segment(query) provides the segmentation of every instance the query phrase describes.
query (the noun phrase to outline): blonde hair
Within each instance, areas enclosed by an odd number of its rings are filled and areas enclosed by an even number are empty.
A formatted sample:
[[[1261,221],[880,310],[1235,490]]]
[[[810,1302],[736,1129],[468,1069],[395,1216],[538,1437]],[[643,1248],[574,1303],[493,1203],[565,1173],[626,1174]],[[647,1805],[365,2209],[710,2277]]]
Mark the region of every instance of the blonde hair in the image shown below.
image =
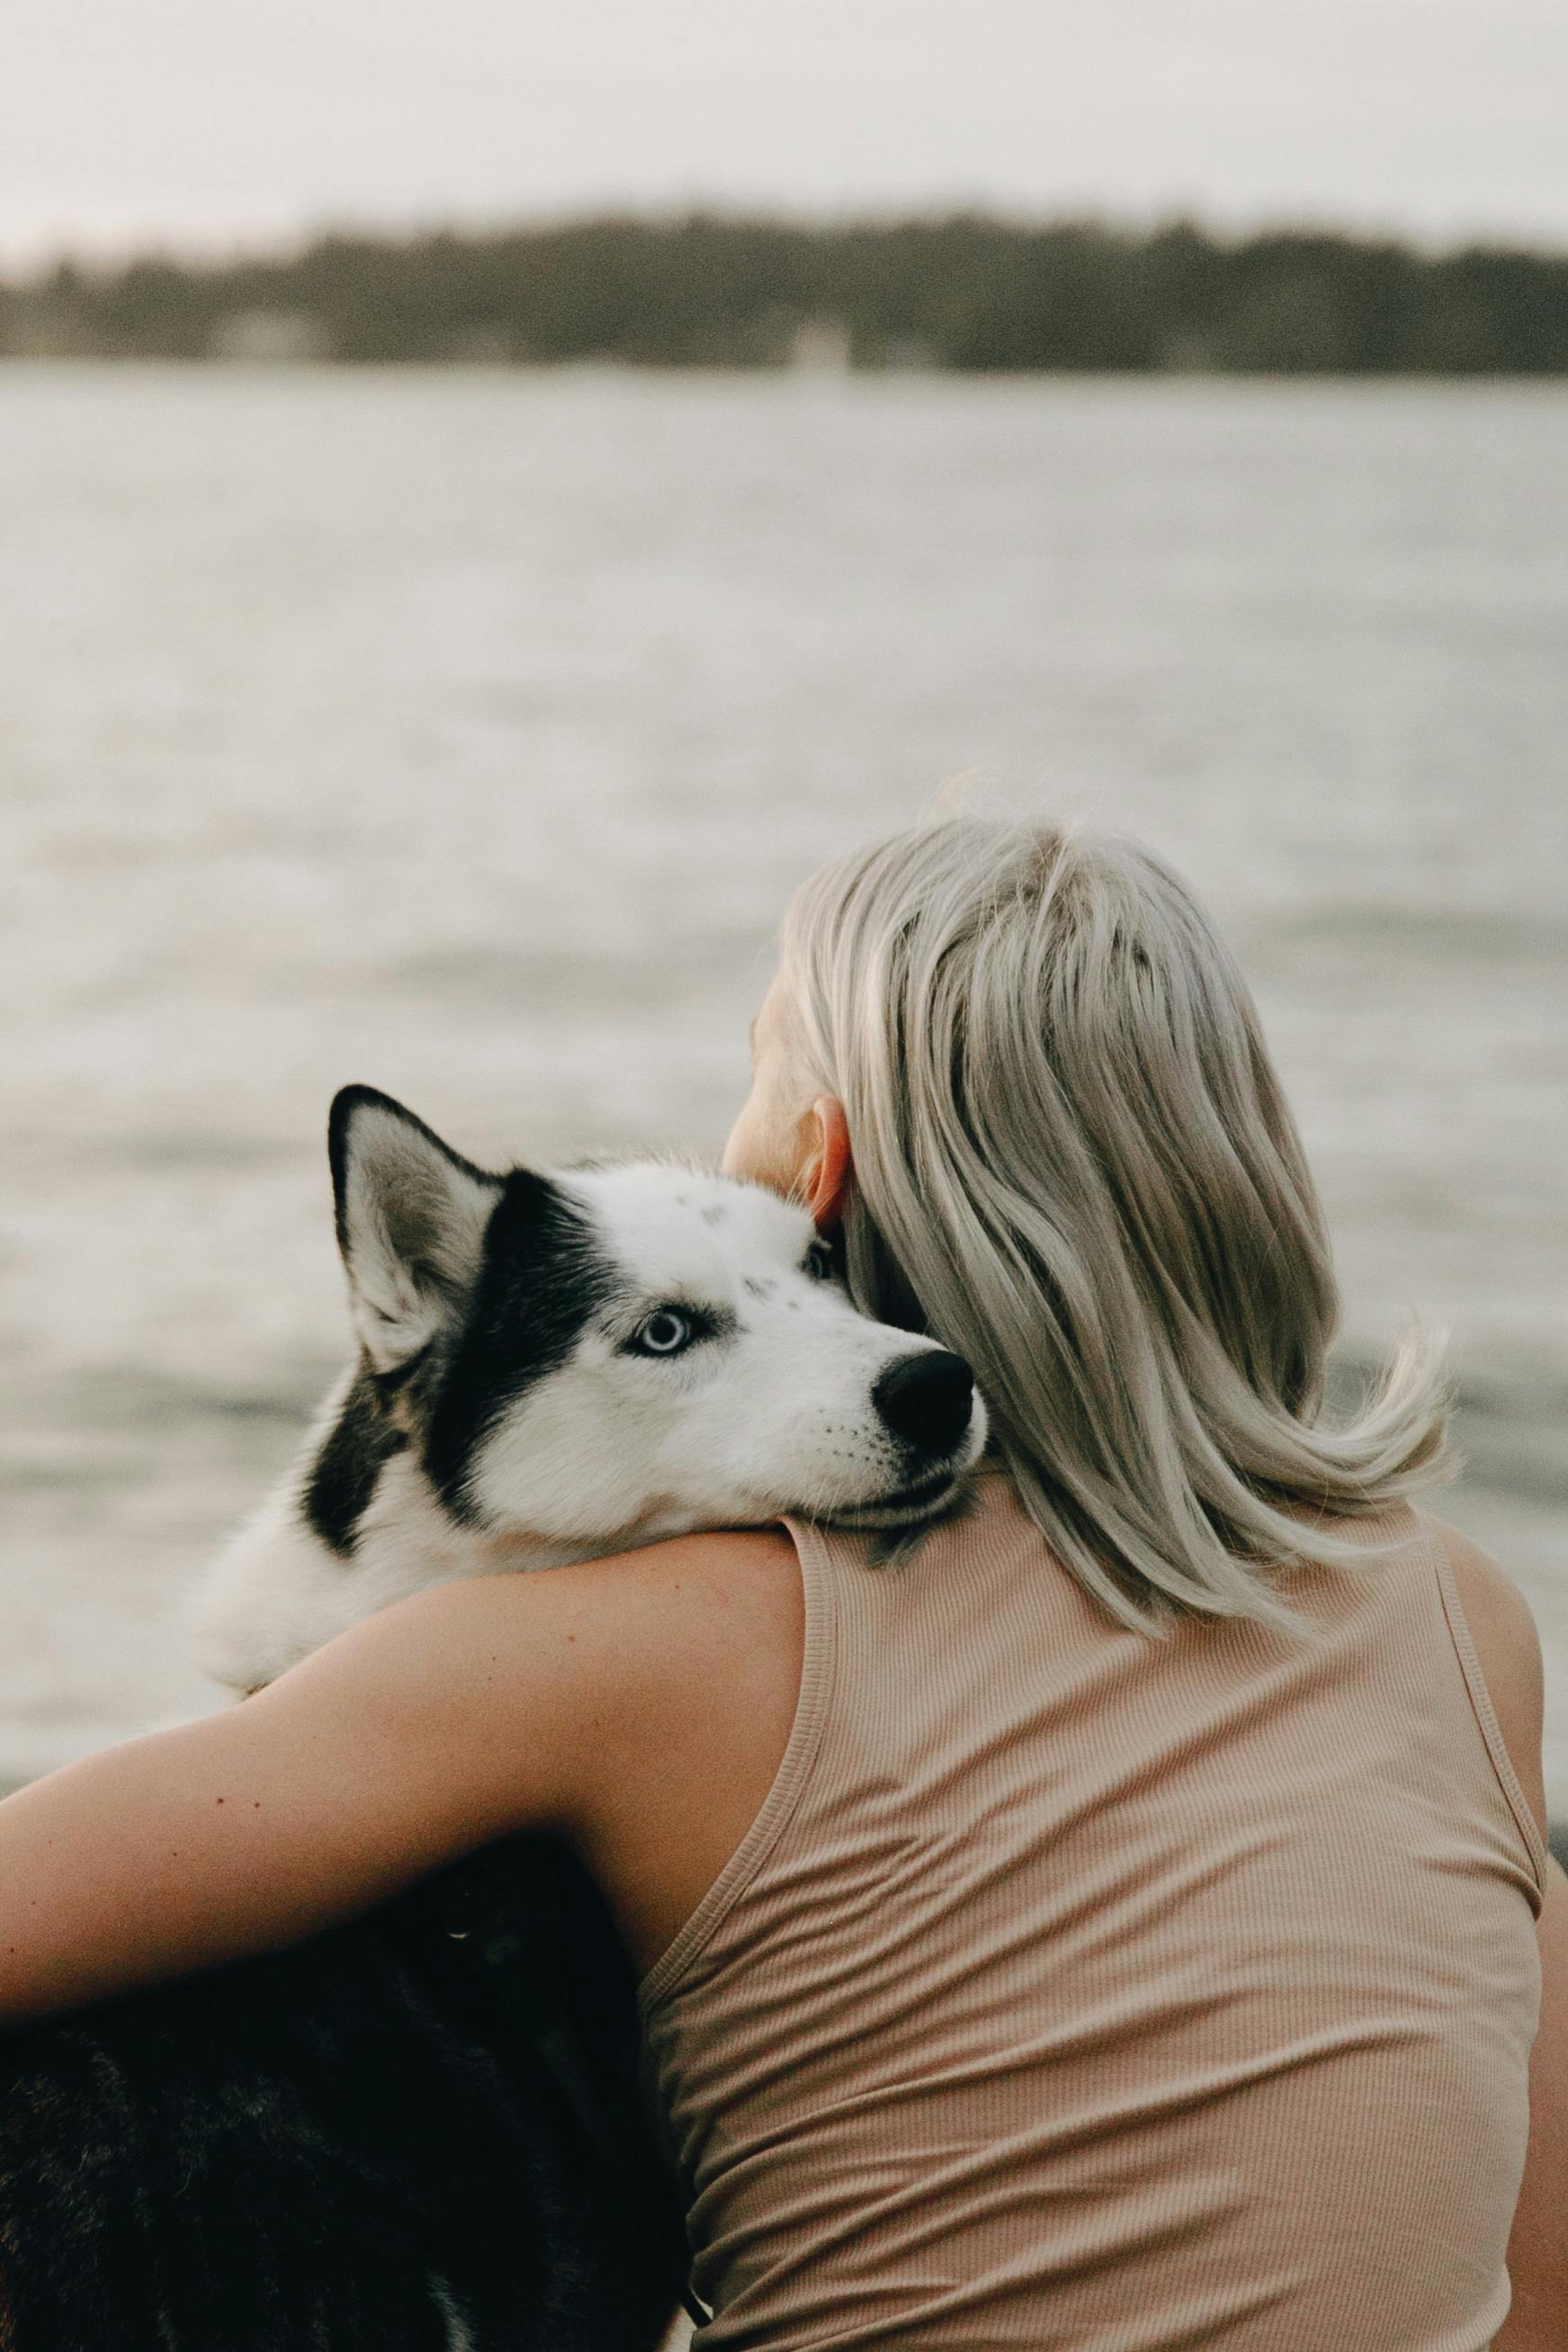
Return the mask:
[[[1337,1425],[1322,1416],[1325,1359],[1338,1312],[1328,1241],[1312,1182],[1239,969],[1192,892],[1155,855],[1125,838],[958,818],[896,835],[824,867],[799,892],[784,921],[782,970],[813,1084],[844,1103],[856,1178],[844,1227],[849,1285],[858,1303],[881,1318],[928,1330],[970,1362],[991,1412],[994,1444],[1028,1510],[1066,1567],[1122,1621],[1155,1631],[1176,1611],[1290,1622],[1271,1573],[1310,1556],[1347,1565],[1380,1556],[1301,1517],[1382,1513],[1444,1470],[1448,1401],[1437,1343],[1413,1332],[1355,1417]]]

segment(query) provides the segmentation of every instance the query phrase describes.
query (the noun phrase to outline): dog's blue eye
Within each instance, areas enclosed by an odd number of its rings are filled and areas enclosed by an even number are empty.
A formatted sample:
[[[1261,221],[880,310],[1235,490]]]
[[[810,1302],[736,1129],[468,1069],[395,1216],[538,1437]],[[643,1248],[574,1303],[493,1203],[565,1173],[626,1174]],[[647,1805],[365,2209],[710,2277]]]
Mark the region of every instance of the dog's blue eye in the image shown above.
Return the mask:
[[[818,1281],[831,1280],[835,1272],[834,1254],[831,1245],[827,1242],[820,1240],[811,1244],[802,1263],[802,1270]]]
[[[674,1309],[662,1307],[647,1317],[632,1336],[632,1346],[639,1352],[660,1356],[676,1355],[689,1345],[694,1336],[694,1326],[690,1318]]]

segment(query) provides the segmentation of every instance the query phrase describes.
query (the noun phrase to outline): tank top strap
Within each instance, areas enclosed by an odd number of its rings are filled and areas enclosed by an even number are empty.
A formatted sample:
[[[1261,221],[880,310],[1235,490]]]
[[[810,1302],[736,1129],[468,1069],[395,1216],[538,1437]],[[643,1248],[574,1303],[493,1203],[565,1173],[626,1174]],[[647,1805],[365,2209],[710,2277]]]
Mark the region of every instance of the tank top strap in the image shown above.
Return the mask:
[[[1430,1554],[1445,1622],[1465,1685],[1473,1715],[1500,1790],[1528,1857],[1535,1892],[1537,1915],[1544,1899],[1548,1849],[1510,1755],[1485,1678],[1453,1570],[1447,1530],[1436,1522],[1429,1523]]]
[[[765,1866],[779,1840],[794,1817],[815,1771],[827,1722],[832,1710],[840,1650],[840,1580],[844,1571],[864,1567],[864,1543],[831,1533],[811,1521],[790,1517],[784,1520],[800,1559],[804,1601],[804,1633],[800,1685],[786,1748],[764,1801],[743,1839],[674,1938],[641,1981],[639,1999],[645,2014],[662,2004],[688,1972]]]

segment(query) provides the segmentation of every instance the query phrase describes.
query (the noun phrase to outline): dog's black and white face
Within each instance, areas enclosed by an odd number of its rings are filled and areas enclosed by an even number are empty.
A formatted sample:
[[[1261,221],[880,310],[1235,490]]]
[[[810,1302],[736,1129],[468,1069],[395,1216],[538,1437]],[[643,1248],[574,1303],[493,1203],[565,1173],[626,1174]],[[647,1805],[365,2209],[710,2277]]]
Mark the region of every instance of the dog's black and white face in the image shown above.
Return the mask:
[[[385,1443],[416,1448],[431,1486],[452,1520],[485,1535],[599,1549],[695,1528],[764,1523],[787,1510],[874,1529],[914,1528],[945,1509],[984,1444],[986,1423],[967,1367],[932,1341],[871,1322],[853,1309],[808,1214],[761,1188],[726,1177],[650,1163],[495,1176],[472,1166],[390,1097],[356,1087],[333,1105],[331,1148],[340,1235],[366,1370],[362,1411],[379,1412]],[[311,1507],[319,1526],[343,1514],[342,1482],[319,1474]]]

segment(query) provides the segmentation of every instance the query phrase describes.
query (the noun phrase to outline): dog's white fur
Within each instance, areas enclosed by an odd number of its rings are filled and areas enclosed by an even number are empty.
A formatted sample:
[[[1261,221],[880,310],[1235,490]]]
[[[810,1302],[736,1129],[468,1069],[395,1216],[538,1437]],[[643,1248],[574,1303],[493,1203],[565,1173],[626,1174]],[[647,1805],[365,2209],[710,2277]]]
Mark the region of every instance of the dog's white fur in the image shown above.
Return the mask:
[[[316,1534],[304,1504],[313,1464],[359,1373],[335,1390],[301,1462],[221,1561],[199,1605],[200,1638],[207,1669],[235,1689],[255,1689],[354,1622],[421,1588],[449,1578],[543,1568],[599,1556],[697,1528],[766,1525],[789,1510],[874,1527],[910,1525],[927,1513],[898,1500],[911,1475],[909,1455],[880,1419],[871,1392],[890,1366],[936,1343],[868,1321],[822,1269],[809,1214],[757,1186],[681,1166],[637,1163],[570,1171],[549,1181],[585,1220],[609,1284],[564,1360],[514,1398],[503,1396],[470,1459],[459,1517],[437,1496],[414,1443],[384,1461],[346,1557]],[[503,1182],[457,1160],[396,1107],[374,1099],[356,1112],[340,1175],[340,1222],[356,1332],[373,1372],[395,1380],[465,1313],[480,1280],[486,1230]],[[663,1307],[690,1307],[714,1321],[716,1332],[668,1358],[636,1352],[638,1331]],[[985,1412],[977,1397],[967,1431],[950,1462],[949,1493],[984,1445]]]

